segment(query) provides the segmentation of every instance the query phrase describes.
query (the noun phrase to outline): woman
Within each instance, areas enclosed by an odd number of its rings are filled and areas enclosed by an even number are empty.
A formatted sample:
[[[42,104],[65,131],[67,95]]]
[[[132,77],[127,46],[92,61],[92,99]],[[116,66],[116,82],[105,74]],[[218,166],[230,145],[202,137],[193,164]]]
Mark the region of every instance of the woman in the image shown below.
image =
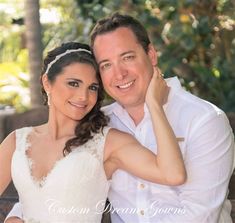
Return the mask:
[[[19,129],[10,134],[1,145],[0,154],[0,195],[4,191],[12,178],[17,189],[22,207],[25,222],[100,222],[102,211],[97,204],[106,199],[109,186],[109,180],[114,172],[119,168],[139,177],[152,182],[169,185],[178,185],[183,183],[186,178],[185,168],[177,141],[168,123],[162,108],[164,92],[167,90],[167,86],[158,71],[155,71],[147,93],[146,99],[153,121],[159,151],[157,156],[141,145],[131,135],[107,127],[108,121],[100,109],[103,98],[103,89],[95,59],[88,45],[72,42],[63,45],[49,52],[45,60],[41,78],[44,95],[49,106],[49,118],[46,124],[39,126]],[[157,104],[157,109],[150,105]],[[158,135],[165,136],[158,139]],[[158,92],[153,91],[158,87]]]

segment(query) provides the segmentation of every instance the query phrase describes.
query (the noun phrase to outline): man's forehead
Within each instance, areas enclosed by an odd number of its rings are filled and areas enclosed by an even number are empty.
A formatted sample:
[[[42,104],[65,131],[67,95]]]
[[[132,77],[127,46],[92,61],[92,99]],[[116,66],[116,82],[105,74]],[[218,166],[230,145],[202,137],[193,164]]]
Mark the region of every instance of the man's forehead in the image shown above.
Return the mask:
[[[137,52],[139,48],[141,48],[142,47],[140,43],[136,41],[133,41],[127,42],[123,40],[124,41],[116,41],[112,42],[111,40],[110,44],[107,44],[107,42],[103,41],[103,44],[97,44],[99,43],[95,44],[93,49],[95,57],[100,60],[103,59],[108,59],[108,57],[113,56],[123,56],[124,54],[133,53]],[[102,43],[102,41],[100,42]]]
[[[120,28],[100,34],[97,35],[94,41],[94,44],[93,49],[95,49],[98,47],[107,45],[107,42],[122,42],[126,43],[128,38],[129,41],[138,42],[136,35],[133,32],[130,28],[124,27],[120,27]]]

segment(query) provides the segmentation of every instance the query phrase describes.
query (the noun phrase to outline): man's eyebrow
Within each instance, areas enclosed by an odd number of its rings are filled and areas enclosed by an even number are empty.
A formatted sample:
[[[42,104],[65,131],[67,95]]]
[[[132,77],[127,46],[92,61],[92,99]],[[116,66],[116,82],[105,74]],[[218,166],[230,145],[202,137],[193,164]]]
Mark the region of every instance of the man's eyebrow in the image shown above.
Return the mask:
[[[98,64],[99,67],[100,65],[101,64],[105,62],[109,62],[109,60],[107,59],[103,59],[105,60],[101,60]]]
[[[129,51],[127,51],[120,54],[122,56],[123,56],[130,53],[134,53],[136,51],[131,50]]]
[[[131,50],[129,51],[127,51],[120,54],[120,56],[123,56],[130,53],[135,53],[135,51]],[[105,62],[109,62],[109,60],[107,59],[103,59],[105,60],[101,60],[98,64],[100,67],[100,64]]]

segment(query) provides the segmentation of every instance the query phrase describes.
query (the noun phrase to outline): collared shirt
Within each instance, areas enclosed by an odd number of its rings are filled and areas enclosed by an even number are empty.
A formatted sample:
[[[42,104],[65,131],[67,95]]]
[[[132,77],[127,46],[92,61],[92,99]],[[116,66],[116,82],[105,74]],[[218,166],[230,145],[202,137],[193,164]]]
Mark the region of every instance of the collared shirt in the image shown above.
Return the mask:
[[[234,146],[234,137],[225,113],[212,104],[197,97],[184,90],[181,86],[178,79],[175,77],[166,79],[167,85],[171,88],[167,102],[164,106],[164,110],[174,132],[179,142],[180,147],[184,160],[187,172],[187,179],[186,183],[180,186],[169,186],[152,183],[138,178],[128,173],[118,169],[113,175],[109,197],[113,207],[112,216],[112,223],[139,223],[201,223],[233,223],[230,216],[231,204],[227,199],[229,180],[231,176],[233,168]],[[126,111],[123,107],[116,102],[103,108],[104,112],[110,117],[110,126],[129,133],[133,135],[140,143],[155,153],[157,153],[157,146],[150,115],[147,106],[144,107],[144,119],[136,126]]]
[[[166,83],[171,87],[167,103],[163,106],[168,119],[178,140],[184,159],[187,171],[187,182],[180,186],[167,186],[151,183],[135,177],[123,171],[119,170],[113,174],[109,198],[112,203],[115,213],[111,215],[113,223],[187,223],[233,223],[230,216],[231,204],[227,199],[228,187],[229,180],[233,170],[234,142],[233,134],[225,114],[215,106],[185,91],[181,86],[177,78],[169,78]],[[143,145],[157,154],[157,147],[150,115],[146,105],[144,108],[144,119],[136,126],[128,114],[117,102],[104,108],[105,113],[110,117],[110,126],[129,133],[136,137]],[[17,211],[9,213],[8,217],[22,215],[20,207],[16,207]]]

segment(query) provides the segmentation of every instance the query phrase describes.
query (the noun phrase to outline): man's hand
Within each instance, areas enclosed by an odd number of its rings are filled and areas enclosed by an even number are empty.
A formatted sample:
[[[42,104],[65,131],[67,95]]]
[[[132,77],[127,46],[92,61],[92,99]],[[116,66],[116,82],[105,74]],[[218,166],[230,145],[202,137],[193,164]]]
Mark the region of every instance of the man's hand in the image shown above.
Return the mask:
[[[21,219],[17,217],[9,217],[8,219],[7,217],[7,221],[6,219],[4,223],[23,223],[25,222]]]

